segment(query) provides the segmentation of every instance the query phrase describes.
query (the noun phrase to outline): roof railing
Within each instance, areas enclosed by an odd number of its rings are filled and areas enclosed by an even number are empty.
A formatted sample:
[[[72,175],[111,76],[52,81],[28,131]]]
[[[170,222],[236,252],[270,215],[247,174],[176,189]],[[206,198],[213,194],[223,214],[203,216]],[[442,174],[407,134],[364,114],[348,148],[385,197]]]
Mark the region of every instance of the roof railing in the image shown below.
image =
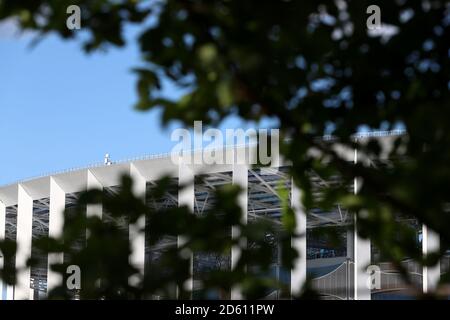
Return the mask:
[[[8,183],[0,186],[1,188],[42,178],[56,175],[69,173],[77,171],[101,167],[106,166],[103,161],[82,166],[73,167],[68,169],[54,171],[18,180],[12,183]],[[168,158],[171,156],[172,152],[170,152],[140,156],[128,158],[113,162],[112,165],[118,165],[131,162],[141,161]],[[356,138],[375,137],[402,135],[407,132],[403,130],[392,130],[390,131],[378,131],[355,133],[357,134],[351,135]],[[206,150],[248,147],[257,145],[257,142],[249,142],[249,143],[230,145],[204,147],[186,150],[182,150],[184,155],[184,153],[188,154]],[[335,138],[333,135],[326,135],[321,138],[327,140],[331,140]]]

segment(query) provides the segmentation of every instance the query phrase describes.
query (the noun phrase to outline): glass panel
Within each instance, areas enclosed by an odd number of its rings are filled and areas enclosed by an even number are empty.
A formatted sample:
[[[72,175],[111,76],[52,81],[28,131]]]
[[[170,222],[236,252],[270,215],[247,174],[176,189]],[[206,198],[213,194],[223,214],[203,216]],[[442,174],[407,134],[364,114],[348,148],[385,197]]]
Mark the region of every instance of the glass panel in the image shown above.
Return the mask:
[[[373,300],[404,300],[415,299],[415,289],[422,290],[422,267],[408,256],[403,257],[401,264],[407,271],[413,285],[407,284],[401,275],[398,268],[389,260],[386,254],[372,243],[371,246],[371,263],[380,267],[380,276],[381,288],[371,290],[371,296]],[[406,227],[410,232],[417,249],[422,252],[422,226],[416,218],[405,215],[395,214],[395,220],[399,226]],[[372,165],[382,170],[390,170],[392,166],[391,161],[383,160],[372,161]],[[398,236],[400,236],[400,232],[397,232]],[[406,161],[404,158],[400,161]]]
[[[354,248],[353,215],[340,205],[337,202],[331,210],[323,210],[319,208],[313,208],[307,215],[307,276],[312,279],[312,287],[318,292],[322,299],[331,300],[346,300],[353,299],[353,275],[354,269],[353,252]],[[315,201],[319,201],[323,196],[324,188],[341,187],[343,183],[342,179],[336,176],[331,178],[327,181],[312,172],[310,178],[312,185],[313,196]],[[346,187],[349,193],[353,193],[353,183]]]
[[[102,221],[107,224],[111,224],[117,226],[121,231],[124,238],[124,239],[128,239],[129,235],[129,223],[128,218],[126,212],[121,213],[120,217],[115,217],[109,212],[104,208],[103,207],[102,217]],[[113,186],[111,187],[107,187],[103,189],[103,191],[106,197],[112,197],[117,195],[120,191],[120,186]]]
[[[282,289],[274,288],[270,289],[260,298],[275,299],[288,298],[290,295],[290,283],[291,275],[290,270],[282,265],[282,233],[285,232],[281,222],[282,212],[282,202],[280,198],[280,187],[288,191],[288,203],[291,203],[291,179],[288,174],[288,167],[282,167],[280,168],[272,168],[250,169],[248,175],[248,223],[250,224],[260,220],[268,221],[274,226],[275,234],[267,234],[264,240],[272,246],[272,260],[269,277],[278,281],[281,285]],[[249,272],[259,273],[259,266],[253,265],[248,267]],[[250,248],[256,244],[249,242],[248,245]],[[264,273],[260,275],[264,278]]]
[[[47,289],[47,276],[48,254],[32,245],[31,258],[37,263],[31,267],[31,287],[34,291],[34,300],[46,299]],[[49,205],[50,199],[47,198],[33,201],[33,211],[32,234],[33,243],[39,239],[48,236],[49,229],[48,225],[49,221]]]
[[[174,236],[164,236],[157,242],[151,246],[149,242],[149,238],[151,230],[151,226],[149,223],[149,219],[146,219],[146,227],[145,236],[146,240],[145,249],[145,277],[158,276],[166,271],[159,266],[159,262],[163,253],[169,249],[177,246],[177,238]],[[172,178],[167,192],[161,198],[155,198],[151,192],[155,190],[156,186],[153,182],[147,182],[146,189],[146,205],[153,210],[157,211],[158,210],[173,208],[178,207],[178,178]],[[163,293],[156,294],[150,298],[155,299],[172,298],[176,298],[176,286],[174,285],[167,289],[165,294]]]
[[[213,289],[207,291],[203,289],[203,282],[207,277],[209,272],[216,270],[231,270],[231,250],[222,254],[214,252],[194,252],[193,257],[193,299],[230,299],[232,293]],[[195,188],[195,199],[194,214],[201,216],[211,213],[210,208],[214,205],[215,201],[214,190],[224,185],[232,183],[232,172],[222,172],[208,175],[201,175],[196,177]],[[226,233],[227,237],[231,238],[231,227]]]
[[[78,217],[77,216],[78,212],[77,207],[79,197],[81,192],[66,194],[65,201],[65,213],[64,217],[65,219],[64,228],[75,223]],[[71,251],[75,253],[83,249],[86,245],[86,230],[82,229],[75,240],[71,243]],[[75,290],[70,290],[72,291],[67,291],[67,295],[73,299],[79,299],[79,292]],[[73,258],[69,252],[65,252],[63,259],[65,265]],[[86,207],[84,207],[81,211],[85,218],[86,214]],[[64,282],[68,279],[64,278]]]
[[[12,241],[16,241],[17,235],[17,205],[13,205],[15,206],[10,206],[6,208],[5,231],[5,239]],[[4,262],[4,269],[8,268],[10,270],[15,271],[15,255],[9,260]],[[3,284],[3,299],[6,299],[6,295],[7,285],[4,281]],[[10,273],[12,274],[8,274],[13,283],[15,278],[15,272]]]

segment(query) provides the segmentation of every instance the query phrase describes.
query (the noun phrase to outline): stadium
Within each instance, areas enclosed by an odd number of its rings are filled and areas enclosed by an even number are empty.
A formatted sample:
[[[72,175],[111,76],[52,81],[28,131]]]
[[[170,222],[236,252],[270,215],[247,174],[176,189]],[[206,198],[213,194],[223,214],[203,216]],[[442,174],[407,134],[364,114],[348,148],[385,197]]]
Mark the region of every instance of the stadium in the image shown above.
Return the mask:
[[[80,192],[92,188],[101,188],[108,193],[116,193],[122,174],[129,174],[135,181],[134,187],[137,194],[147,195],[155,180],[164,175],[172,176],[173,186],[163,199],[146,199],[147,205],[157,208],[172,206],[187,205],[200,215],[214,200],[210,193],[216,188],[226,184],[238,184],[245,190],[238,199],[248,224],[262,218],[280,226],[281,204],[277,190],[282,182],[290,191],[290,202],[297,218],[297,232],[307,236],[292,242],[292,247],[307,253],[300,256],[292,270],[285,270],[281,267],[280,250],[276,239],[272,239],[275,249],[272,259],[271,272],[282,282],[288,284],[292,293],[309,277],[313,286],[324,299],[346,300],[409,299],[409,289],[398,272],[367,239],[361,239],[354,231],[357,222],[353,215],[337,204],[334,210],[326,212],[319,209],[304,213],[300,200],[301,190],[294,186],[287,170],[290,164],[277,155],[272,155],[272,161],[269,167],[257,169],[242,161],[218,165],[191,165],[184,162],[182,158],[175,164],[169,154],[138,158],[114,163],[108,162],[46,175],[0,187],[0,239],[17,240],[18,248],[15,258],[15,265],[19,270],[16,285],[12,286],[2,283],[0,297],[4,300],[45,299],[47,293],[62,280],[48,268],[49,263],[61,257],[43,256],[33,251],[32,240],[46,235],[55,236],[61,234],[64,219],[63,211],[75,205]],[[447,271],[450,259],[446,256],[438,266],[432,268],[420,267],[406,257],[403,262],[414,282],[426,292],[435,288],[441,274]],[[132,262],[145,272],[146,266],[166,247],[176,245],[177,239],[168,238],[158,246],[148,247],[143,235],[132,239],[133,249]],[[439,236],[429,230],[414,219],[399,217],[399,223],[406,223],[416,230],[417,245],[422,247],[423,254],[439,248]],[[191,284],[193,291],[200,290],[197,279],[201,278],[201,273],[214,267],[218,263],[215,258],[200,254],[193,257],[193,275]],[[315,235],[314,230],[322,227],[335,228],[341,238],[341,245],[337,246]],[[389,132],[358,136],[359,141],[378,139],[387,149],[396,133]],[[311,174],[316,196],[320,196],[320,189],[333,181],[325,181]],[[239,252],[232,250],[229,256],[221,257],[220,264],[230,269]],[[375,265],[380,285],[373,287],[368,283],[372,274],[367,270],[367,265]],[[341,150],[350,163],[359,161],[357,149],[351,150]],[[202,181],[182,190],[176,187],[192,180],[201,175]],[[87,205],[86,216],[102,213],[101,207]],[[28,256],[36,256],[40,262],[36,267],[25,267]],[[264,298],[271,299],[283,298],[278,290],[273,290]],[[232,150],[243,149],[251,154],[255,146],[239,146]],[[239,299],[239,293],[232,292],[226,298]],[[356,181],[349,188],[349,192],[357,192]]]

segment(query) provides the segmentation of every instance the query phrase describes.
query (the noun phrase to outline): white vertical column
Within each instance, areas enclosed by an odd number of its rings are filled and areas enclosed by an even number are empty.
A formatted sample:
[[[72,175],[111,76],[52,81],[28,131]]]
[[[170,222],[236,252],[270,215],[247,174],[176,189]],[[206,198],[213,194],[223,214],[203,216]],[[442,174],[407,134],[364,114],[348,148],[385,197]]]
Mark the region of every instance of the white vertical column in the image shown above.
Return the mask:
[[[3,241],[5,238],[6,232],[5,234],[6,214],[6,207],[4,203],[0,200],[0,241]],[[4,286],[4,282],[0,277],[0,300],[6,300],[6,283]],[[3,253],[1,251],[0,253],[0,269],[3,269],[4,261]]]
[[[234,185],[240,186],[242,190],[238,197],[237,201],[242,213],[241,220],[243,224],[247,224],[248,197],[248,165],[243,163],[234,163],[233,165],[232,180]],[[241,256],[241,250],[240,246],[233,246],[231,253],[231,268],[234,270]],[[231,295],[231,300],[238,300],[242,298],[241,290],[238,288],[232,288]],[[232,230],[232,236],[234,240],[240,236],[240,232],[239,228],[233,227]],[[242,246],[246,246],[246,243],[241,243]]]
[[[86,207],[86,216],[88,219],[92,217],[98,217],[101,221],[103,214],[103,207],[101,203],[99,204],[88,204]],[[103,190],[103,186],[102,185],[95,175],[89,170],[87,172],[87,190],[94,189],[98,189]],[[88,240],[90,237],[90,230],[86,230],[86,239]]]
[[[102,190],[103,188],[102,184],[99,181],[95,176],[89,169],[87,172],[87,189],[98,189]],[[91,217],[96,216],[102,219],[102,205],[100,204],[88,204],[86,210],[86,214],[87,218]]]
[[[295,214],[296,224],[295,234],[300,236],[291,240],[291,246],[298,252],[299,256],[291,272],[291,296],[298,295],[306,281],[307,259],[307,250],[306,235],[307,217],[301,201],[301,191],[295,184],[294,180],[291,178],[291,206]]]
[[[430,229],[425,225],[423,225],[422,230],[422,251],[425,256],[429,254],[438,252],[440,248],[440,238],[438,234]],[[425,266],[423,268],[423,292],[427,293],[431,292],[437,288],[437,285],[440,279],[440,261],[434,266],[429,267]]]
[[[130,264],[139,270],[139,277],[129,277],[129,284],[135,287],[144,276],[145,262],[145,230],[146,219],[144,214],[134,224],[130,224],[129,229],[129,235],[131,243],[132,248],[132,252],[130,258]],[[146,189],[146,180],[133,163],[131,163],[130,168],[130,175],[133,180],[133,193],[138,197],[145,201]]]
[[[49,218],[49,237],[54,238],[60,238],[63,232],[64,221],[65,199],[65,194],[64,190],[60,187],[53,177],[50,177],[50,195]],[[51,266],[55,264],[62,264],[64,255],[61,253],[50,253],[48,259],[48,267],[47,290],[47,294],[53,289],[62,283],[63,278],[61,274],[51,270]]]
[[[371,244],[370,240],[361,238],[355,232],[354,245],[354,264],[355,268],[354,273],[354,294],[355,300],[371,300],[371,290],[368,283],[370,275],[367,272],[367,268],[371,262]],[[355,229],[357,224],[357,218],[355,221]]]
[[[30,282],[31,270],[29,266],[26,266],[27,260],[31,257],[32,241],[33,202],[33,200],[20,183],[18,189],[18,201],[17,224],[17,246],[16,259],[17,281],[14,294],[14,299],[17,300],[33,299],[33,291],[30,287]]]
[[[6,237],[6,231],[5,227],[6,223],[6,206],[0,199],[0,240],[4,240]]]
[[[178,195],[178,200],[179,206],[187,206],[194,213],[195,195],[195,188],[194,181],[195,175],[193,169],[182,159],[180,159],[179,168],[179,180],[178,182],[180,187]],[[191,255],[190,271],[191,277],[184,285],[184,289],[192,292],[193,288],[193,256]],[[182,236],[178,236],[178,247],[184,244],[186,240]],[[179,292],[177,292],[177,296],[179,296]]]
[[[355,218],[354,253],[354,300],[371,300],[371,290],[368,284],[369,276],[366,271],[367,266],[371,264],[371,244],[369,239],[364,239],[359,237],[357,229],[358,220],[356,216]],[[354,194],[358,193],[360,186],[359,187],[360,181],[356,176],[354,179]],[[354,151],[354,163],[356,164],[358,161],[358,153],[356,148]]]

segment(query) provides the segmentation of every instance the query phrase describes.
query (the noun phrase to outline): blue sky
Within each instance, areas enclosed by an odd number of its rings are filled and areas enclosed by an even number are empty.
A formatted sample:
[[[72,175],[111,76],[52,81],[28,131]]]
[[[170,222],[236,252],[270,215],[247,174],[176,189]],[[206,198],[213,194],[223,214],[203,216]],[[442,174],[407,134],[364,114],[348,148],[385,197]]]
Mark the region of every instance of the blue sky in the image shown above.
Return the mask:
[[[158,110],[145,113],[134,111],[132,106],[136,99],[134,86],[136,77],[129,70],[139,64],[139,55],[136,44],[133,40],[125,49],[112,49],[105,53],[95,53],[87,56],[80,48],[80,43],[75,41],[64,41],[55,35],[49,36],[35,47],[30,49],[31,35],[13,36],[14,30],[10,23],[2,23],[0,29],[0,185],[43,174],[103,161],[104,153],[110,153],[113,161],[147,154],[168,152],[176,143],[170,141],[171,128],[180,127],[175,125],[165,130],[160,126]],[[243,126],[237,119],[229,119],[221,128]],[[174,88],[169,86],[165,90],[165,95],[177,95],[181,94]],[[127,32],[132,39],[132,32]]]
[[[109,152],[113,159],[125,158],[144,154],[165,152],[171,149],[170,132],[161,130],[157,112],[141,113],[133,110],[132,105],[135,100],[134,77],[129,70],[138,63],[138,54],[135,46],[130,46],[125,49],[113,49],[106,53],[98,53],[88,56],[81,51],[79,43],[63,41],[56,36],[49,37],[30,50],[30,36],[12,37],[8,35],[2,35],[0,44],[0,184],[48,172],[101,161],[105,153]]]

